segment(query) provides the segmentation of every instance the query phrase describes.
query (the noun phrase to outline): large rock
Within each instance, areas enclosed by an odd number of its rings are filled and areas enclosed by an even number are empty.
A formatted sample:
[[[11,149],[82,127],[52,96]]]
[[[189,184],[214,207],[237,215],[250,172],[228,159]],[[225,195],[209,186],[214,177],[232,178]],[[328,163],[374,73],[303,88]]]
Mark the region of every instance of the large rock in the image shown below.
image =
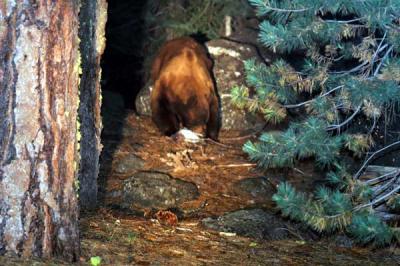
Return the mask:
[[[217,218],[206,218],[202,220],[202,224],[206,227],[216,231],[236,233],[239,235],[260,239],[269,239],[267,240],[283,239],[289,237],[287,226],[284,222],[273,214],[260,209],[254,209],[252,210],[241,210],[229,213],[226,214]]]
[[[252,58],[257,58],[257,53],[253,46],[238,43],[226,40],[212,40],[206,44],[210,54],[214,61],[213,71],[221,102],[221,119],[222,125],[221,129],[245,130],[259,125],[263,125],[265,122],[261,116],[236,108],[231,102],[230,92],[233,86],[237,86],[246,85],[245,81],[244,60]]]
[[[275,188],[271,184],[266,177],[260,176],[262,177],[256,177],[243,179],[235,183],[234,184],[234,189],[235,193],[239,196],[244,196],[252,198],[258,202],[267,202],[271,201],[271,197],[275,192]]]
[[[244,60],[252,58],[258,58],[257,51],[253,46],[234,42],[226,40],[213,40],[206,43],[209,52],[214,61],[213,71],[218,90],[219,96],[221,101],[222,127],[221,129],[229,129],[242,130],[254,127],[259,124],[261,125],[265,122],[262,117],[236,108],[231,104],[230,89],[235,86],[245,85]],[[151,115],[150,103],[149,99],[150,91],[150,87],[146,87],[140,91],[136,99],[136,108],[139,114],[146,115]]]
[[[149,116],[151,115],[150,98],[150,93],[152,88],[151,86],[147,86],[143,88],[142,88],[136,97],[135,102],[136,111],[141,115],[145,115]]]
[[[130,153],[125,156],[113,162],[114,164],[113,168],[116,173],[119,174],[132,174],[142,169],[144,165],[144,161],[139,157],[131,153]]]
[[[140,172],[125,180],[124,183],[122,193],[122,207],[137,210],[154,208],[155,209],[160,209],[175,208],[184,202],[196,199],[199,195],[199,192],[195,184],[174,178],[167,174],[150,172]]]

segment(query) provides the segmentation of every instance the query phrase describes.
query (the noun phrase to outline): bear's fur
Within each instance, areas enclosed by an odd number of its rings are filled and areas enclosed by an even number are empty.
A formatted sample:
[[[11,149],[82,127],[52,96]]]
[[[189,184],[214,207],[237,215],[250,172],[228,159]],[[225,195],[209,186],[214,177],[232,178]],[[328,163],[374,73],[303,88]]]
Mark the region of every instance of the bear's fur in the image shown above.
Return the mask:
[[[212,61],[208,56],[205,48],[190,37],[183,37],[169,41],[162,46],[152,65],[151,74],[151,78],[153,82],[153,89],[150,96],[151,100],[152,118],[154,122],[163,134],[171,135],[177,132],[180,128],[185,127],[195,132],[206,136],[217,141],[219,126],[219,103],[212,76]]]

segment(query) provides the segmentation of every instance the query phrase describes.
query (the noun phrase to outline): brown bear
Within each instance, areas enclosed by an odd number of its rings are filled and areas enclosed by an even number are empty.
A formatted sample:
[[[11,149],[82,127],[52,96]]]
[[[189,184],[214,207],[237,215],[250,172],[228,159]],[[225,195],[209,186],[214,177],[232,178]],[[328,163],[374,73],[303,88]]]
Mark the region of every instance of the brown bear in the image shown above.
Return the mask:
[[[203,46],[190,37],[182,37],[167,42],[162,46],[153,63],[151,71],[151,78],[153,83],[153,87],[150,98],[151,102],[152,118],[154,122],[163,134],[172,135],[184,127],[217,141],[219,126],[219,103],[212,76],[212,62]]]

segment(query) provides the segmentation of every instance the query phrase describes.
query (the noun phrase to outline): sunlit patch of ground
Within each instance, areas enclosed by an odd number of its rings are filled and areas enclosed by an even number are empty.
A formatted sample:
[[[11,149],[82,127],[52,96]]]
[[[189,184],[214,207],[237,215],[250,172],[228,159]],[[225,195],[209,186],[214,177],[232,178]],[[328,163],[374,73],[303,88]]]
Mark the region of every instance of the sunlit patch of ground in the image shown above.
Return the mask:
[[[398,249],[373,250],[365,248],[356,248],[350,249],[340,248],[327,241],[307,242],[297,239],[273,241],[260,241],[235,235],[216,232],[204,229],[196,219],[183,220],[175,227],[163,226],[155,220],[148,220],[105,209],[102,209],[96,213],[88,214],[81,220],[81,227],[83,234],[82,248],[84,260],[94,256],[99,256],[103,259],[104,265],[395,265],[400,254]]]

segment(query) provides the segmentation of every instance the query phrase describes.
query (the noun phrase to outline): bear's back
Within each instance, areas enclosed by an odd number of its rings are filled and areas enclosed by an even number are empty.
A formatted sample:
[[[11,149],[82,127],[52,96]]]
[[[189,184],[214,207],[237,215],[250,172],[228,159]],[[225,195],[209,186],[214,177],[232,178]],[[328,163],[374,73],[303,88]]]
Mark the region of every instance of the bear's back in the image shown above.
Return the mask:
[[[207,52],[203,46],[202,46],[193,39],[189,37],[183,37],[169,41],[162,46],[155,59],[152,66],[151,73],[151,78],[154,83],[159,77],[161,73],[167,66],[172,64],[176,66],[179,60],[182,64],[192,62],[193,56],[203,64],[205,64],[206,70],[211,71],[212,66],[212,62],[208,57]],[[176,61],[173,63],[170,61]]]

